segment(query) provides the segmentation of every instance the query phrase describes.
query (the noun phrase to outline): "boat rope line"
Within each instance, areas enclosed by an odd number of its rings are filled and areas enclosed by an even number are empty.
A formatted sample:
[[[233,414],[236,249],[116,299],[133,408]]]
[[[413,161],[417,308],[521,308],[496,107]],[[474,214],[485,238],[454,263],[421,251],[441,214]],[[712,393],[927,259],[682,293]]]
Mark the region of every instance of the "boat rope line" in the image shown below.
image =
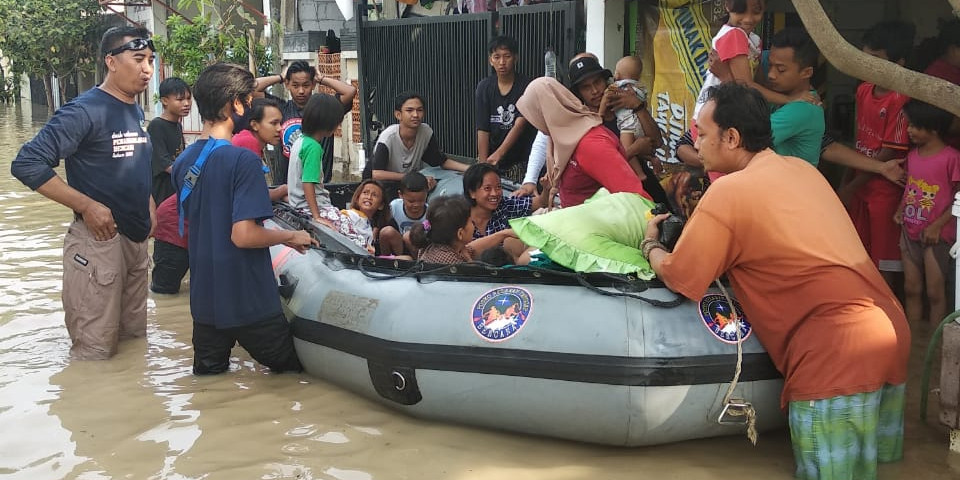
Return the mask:
[[[724,420],[724,416],[737,417],[742,417],[747,429],[746,434],[751,443],[755,446],[758,440],[758,433],[756,427],[756,411],[751,403],[741,398],[733,398],[734,391],[742,373],[743,357],[743,341],[741,329],[741,318],[728,292],[718,278],[715,282],[725,299],[732,313],[732,321],[736,328],[737,360],[734,375],[723,398],[723,408],[717,423],[729,423]]]
[[[390,340],[324,322],[291,315],[290,323],[294,337],[298,340],[351,355],[392,368],[484,374],[623,386],[654,386],[723,385],[728,377],[733,354],[723,354],[668,357],[636,357],[528,350],[511,348],[406,342]],[[743,381],[757,381],[780,380],[781,376],[766,353],[748,353],[743,360],[750,368]]]
[[[358,270],[366,277],[375,280],[389,280],[411,276],[415,277],[419,282],[423,282],[423,276],[428,276],[432,274],[457,273],[457,265],[464,265],[487,268],[493,270],[503,270],[481,262],[470,262],[453,265],[444,265],[429,269],[425,268],[425,263],[418,261],[408,269],[391,272],[372,272],[367,267],[376,266],[374,257],[362,257],[357,261]],[[623,291],[606,290],[590,283],[588,279],[580,272],[567,272],[531,266],[524,266],[523,268],[544,276],[552,276],[576,280],[581,286],[591,291],[605,296],[622,297],[630,298],[642,301],[659,308],[674,308],[682,304],[686,301],[685,297],[678,295],[672,300],[662,300],[643,296],[635,293]],[[632,284],[629,281],[623,283]]]

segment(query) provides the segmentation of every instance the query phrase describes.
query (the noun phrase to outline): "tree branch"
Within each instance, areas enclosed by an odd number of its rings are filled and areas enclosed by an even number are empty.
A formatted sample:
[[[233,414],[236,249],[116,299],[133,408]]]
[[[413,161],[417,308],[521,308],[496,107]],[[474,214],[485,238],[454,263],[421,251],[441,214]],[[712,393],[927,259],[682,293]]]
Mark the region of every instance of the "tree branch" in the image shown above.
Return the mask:
[[[960,117],[960,87],[944,80],[906,69],[894,63],[876,58],[862,52],[854,47],[841,36],[827,16],[818,0],[791,0],[807,30],[826,58],[835,68],[846,74],[904,94],[947,110]],[[960,0],[950,0],[952,6],[960,4]]]

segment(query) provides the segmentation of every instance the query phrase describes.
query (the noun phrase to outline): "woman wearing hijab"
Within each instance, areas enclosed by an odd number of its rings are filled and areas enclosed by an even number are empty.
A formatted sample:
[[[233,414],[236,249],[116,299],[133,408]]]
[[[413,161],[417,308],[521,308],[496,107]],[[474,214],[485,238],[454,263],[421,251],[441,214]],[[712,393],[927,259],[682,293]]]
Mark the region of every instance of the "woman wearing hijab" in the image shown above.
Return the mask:
[[[626,154],[617,136],[610,130],[602,125],[602,119],[597,113],[593,112],[569,90],[553,78],[541,77],[531,82],[517,103],[518,108],[530,124],[551,138],[553,155],[547,157],[547,175],[551,184],[558,189],[562,206],[567,207],[581,204],[596,193],[600,188],[606,188],[610,193],[627,192],[636,193],[650,199],[641,182],[626,161]]]

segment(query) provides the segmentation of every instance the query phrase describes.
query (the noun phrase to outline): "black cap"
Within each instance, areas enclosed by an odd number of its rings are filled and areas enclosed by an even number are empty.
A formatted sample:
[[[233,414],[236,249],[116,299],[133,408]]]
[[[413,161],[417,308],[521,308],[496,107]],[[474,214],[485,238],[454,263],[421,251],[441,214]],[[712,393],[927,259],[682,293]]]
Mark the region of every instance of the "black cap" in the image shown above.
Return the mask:
[[[575,60],[570,64],[569,73],[570,87],[576,87],[585,80],[596,75],[601,75],[605,78],[610,78],[613,76],[610,70],[602,68],[597,59],[590,57],[582,57]]]

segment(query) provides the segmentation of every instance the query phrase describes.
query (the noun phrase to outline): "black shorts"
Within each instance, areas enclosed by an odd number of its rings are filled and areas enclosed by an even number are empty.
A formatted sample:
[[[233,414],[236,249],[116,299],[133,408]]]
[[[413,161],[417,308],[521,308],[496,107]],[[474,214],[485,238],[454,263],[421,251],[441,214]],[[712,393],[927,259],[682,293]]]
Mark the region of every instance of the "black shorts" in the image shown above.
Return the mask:
[[[193,373],[197,375],[219,374],[228,370],[230,353],[233,346],[238,343],[258,362],[278,373],[290,371],[299,372],[303,370],[294,348],[290,325],[282,313],[266,320],[243,326],[219,329],[213,326],[194,322],[193,335],[194,358]]]

